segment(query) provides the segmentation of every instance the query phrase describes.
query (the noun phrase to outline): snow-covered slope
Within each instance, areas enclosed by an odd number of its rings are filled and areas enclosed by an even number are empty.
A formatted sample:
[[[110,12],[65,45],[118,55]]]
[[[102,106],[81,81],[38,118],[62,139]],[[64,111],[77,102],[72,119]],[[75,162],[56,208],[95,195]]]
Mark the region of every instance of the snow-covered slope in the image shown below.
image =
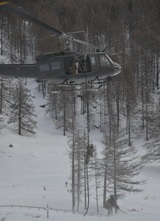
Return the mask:
[[[147,183],[143,186],[144,190],[142,193],[134,194],[128,194],[127,197],[119,202],[121,210],[118,215],[115,215],[111,217],[101,216],[92,216],[89,214],[84,217],[83,214],[73,214],[69,212],[59,211],[58,213],[53,210],[49,210],[49,217],[47,220],[47,210],[35,208],[30,209],[28,208],[11,207],[8,205],[16,205],[36,207],[47,207],[47,206],[61,210],[71,210],[71,193],[68,192],[65,183],[67,181],[70,174],[70,165],[67,153],[68,144],[67,142],[67,138],[63,136],[61,131],[55,129],[53,122],[46,116],[45,109],[40,107],[40,105],[45,104],[46,100],[35,89],[36,85],[34,81],[30,80],[27,86],[32,89],[32,93],[36,107],[36,111],[38,119],[37,135],[33,137],[18,136],[15,131],[9,127],[4,128],[1,132],[0,137],[0,220],[12,221],[53,220],[59,221],[64,220],[80,220],[85,219],[86,221],[91,220],[98,220],[129,221],[133,220],[146,221],[160,221],[160,193],[159,189],[160,183],[160,168],[158,164],[148,164],[143,170],[141,174],[142,178],[147,179]],[[93,212],[95,201],[94,198],[91,203]],[[101,212],[106,216],[106,211],[101,208]],[[7,204],[9,207],[1,207]],[[9,147],[11,143],[13,147]]]

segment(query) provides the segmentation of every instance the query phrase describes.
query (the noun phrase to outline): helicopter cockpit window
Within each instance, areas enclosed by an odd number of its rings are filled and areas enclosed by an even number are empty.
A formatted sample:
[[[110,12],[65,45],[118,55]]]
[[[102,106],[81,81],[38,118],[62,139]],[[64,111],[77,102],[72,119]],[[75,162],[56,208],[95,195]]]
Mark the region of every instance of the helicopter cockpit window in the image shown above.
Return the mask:
[[[100,66],[102,67],[111,65],[110,61],[108,59],[105,55],[101,55],[99,56],[100,62]]]
[[[51,69],[53,70],[57,70],[61,69],[61,62],[59,61],[52,61],[51,64]]]
[[[49,71],[49,64],[47,63],[43,63],[45,64],[40,64],[39,67],[40,71]]]

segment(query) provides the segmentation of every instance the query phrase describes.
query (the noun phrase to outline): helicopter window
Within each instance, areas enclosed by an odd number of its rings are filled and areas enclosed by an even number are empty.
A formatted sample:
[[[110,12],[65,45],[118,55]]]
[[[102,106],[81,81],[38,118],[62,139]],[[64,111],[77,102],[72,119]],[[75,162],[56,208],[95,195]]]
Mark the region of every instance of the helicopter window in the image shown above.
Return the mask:
[[[102,55],[99,56],[100,62],[100,66],[102,67],[110,65],[110,61],[108,60],[106,56]]]
[[[66,73],[66,74],[70,74],[70,69],[72,65],[73,61],[73,57],[66,57],[64,60],[65,67]]]
[[[61,69],[61,65],[60,61],[52,61],[51,64],[51,68],[52,70],[56,70]]]
[[[96,64],[96,60],[94,56],[91,56],[90,59],[92,65],[95,65]]]
[[[47,63],[43,63],[45,64],[40,64],[39,67],[40,71],[49,71],[49,64]]]

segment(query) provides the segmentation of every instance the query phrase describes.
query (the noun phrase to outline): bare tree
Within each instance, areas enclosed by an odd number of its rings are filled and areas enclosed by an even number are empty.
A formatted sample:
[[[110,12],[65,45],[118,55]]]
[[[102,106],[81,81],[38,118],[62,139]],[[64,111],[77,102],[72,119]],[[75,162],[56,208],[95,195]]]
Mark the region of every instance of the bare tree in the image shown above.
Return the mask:
[[[154,106],[153,104],[152,113],[147,117],[151,120],[149,121],[150,125],[150,140],[143,146],[146,148],[147,152],[144,156],[143,158],[146,163],[149,161],[150,162],[152,162],[159,161],[160,157],[160,147],[159,142],[160,136],[159,132],[160,122],[160,102],[158,99],[158,101]]]
[[[11,112],[9,120],[9,123],[13,123],[16,127],[18,130],[18,134],[21,135],[24,133],[26,133],[35,134],[36,122],[34,118],[36,117],[35,113],[35,109],[29,93],[29,89],[25,88],[23,83],[20,79],[14,90],[12,104],[11,102],[10,109],[11,107]]]
[[[12,96],[11,97],[12,89],[12,88],[10,79],[1,78],[0,81],[0,114],[2,114],[2,113],[7,115],[7,113],[8,115],[10,111],[10,107]]]
[[[113,194],[116,200],[120,197],[124,196],[125,192],[138,192],[143,190],[139,187],[145,181],[140,180],[136,180],[135,178],[140,172],[142,168],[142,163],[141,158],[137,155],[136,154],[136,149],[133,145],[131,146],[128,145],[127,139],[123,138],[119,138],[124,136],[122,134],[118,136],[114,133],[114,137],[112,140],[113,142],[109,144],[107,136],[104,137],[105,150],[104,165],[105,167],[106,163],[105,163],[108,159],[107,168],[107,177],[108,183],[107,190],[108,188],[108,193]]]

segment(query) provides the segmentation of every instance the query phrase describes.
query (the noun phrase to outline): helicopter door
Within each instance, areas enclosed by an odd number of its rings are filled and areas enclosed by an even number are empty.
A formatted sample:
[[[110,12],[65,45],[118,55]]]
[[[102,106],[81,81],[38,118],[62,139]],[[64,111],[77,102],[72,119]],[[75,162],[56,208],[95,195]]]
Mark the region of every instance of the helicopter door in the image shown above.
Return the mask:
[[[42,74],[43,73],[49,72],[50,69],[49,64],[48,62],[42,62],[44,63],[40,62],[39,65],[39,70]]]
[[[51,67],[51,72],[53,72],[56,76],[56,73],[59,77],[60,76],[64,75],[64,63],[62,58],[55,58],[53,59],[52,59],[50,63]]]
[[[106,74],[106,73],[110,73],[112,71],[113,67],[112,63],[110,61],[106,56],[105,54],[101,54],[97,57],[99,57],[99,63],[100,67],[99,68],[100,72]]]
[[[64,60],[65,70],[65,74],[68,75],[70,74],[70,68],[72,67],[73,63],[74,57],[70,56],[72,57],[65,57]]]
[[[99,63],[98,59],[96,55],[89,55],[90,64],[90,68],[92,73],[97,73],[99,70]]]

